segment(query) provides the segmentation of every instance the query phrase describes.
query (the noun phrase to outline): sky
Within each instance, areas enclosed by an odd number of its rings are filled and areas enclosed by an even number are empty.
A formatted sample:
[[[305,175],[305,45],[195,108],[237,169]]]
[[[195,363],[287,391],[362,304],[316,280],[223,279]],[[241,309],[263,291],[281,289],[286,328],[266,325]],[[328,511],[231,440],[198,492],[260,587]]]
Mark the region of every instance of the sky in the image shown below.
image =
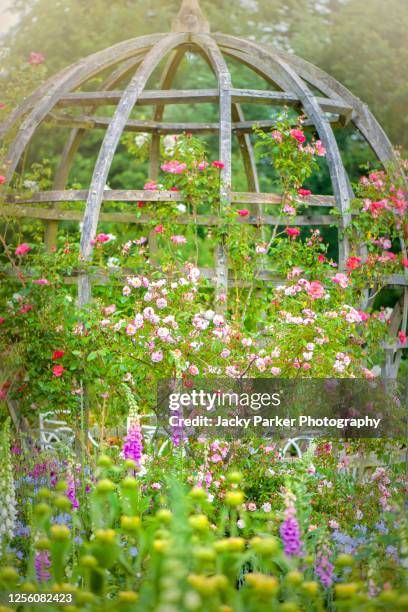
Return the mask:
[[[9,29],[15,22],[15,17],[8,10],[12,5],[14,0],[0,0],[0,35],[6,33]]]

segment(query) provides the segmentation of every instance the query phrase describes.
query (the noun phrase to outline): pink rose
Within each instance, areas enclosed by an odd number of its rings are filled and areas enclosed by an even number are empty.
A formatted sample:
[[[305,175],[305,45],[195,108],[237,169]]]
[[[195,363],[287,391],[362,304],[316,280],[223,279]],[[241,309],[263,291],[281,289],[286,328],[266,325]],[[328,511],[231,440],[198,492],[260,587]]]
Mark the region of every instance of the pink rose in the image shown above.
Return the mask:
[[[273,131],[272,132],[272,137],[277,143],[281,143],[283,139],[281,132],[277,131],[279,130],[275,130]]]
[[[16,247],[15,254],[18,255],[23,255],[28,252],[31,251],[31,247],[26,243],[23,243]]]
[[[31,51],[28,58],[28,63],[31,65],[38,65],[42,64],[45,60],[45,58],[43,54],[37,52]]]
[[[297,190],[297,192],[300,196],[305,197],[309,196],[313,193],[310,190],[301,188]]]
[[[319,139],[317,142],[316,140],[315,146],[316,152],[318,156],[323,157],[326,155],[326,149]]]
[[[161,362],[163,359],[163,352],[160,350],[152,352],[151,357],[152,362],[157,363]]]
[[[222,169],[226,166],[225,165],[223,162],[219,161],[214,161],[212,164],[212,166],[215,168]]]
[[[110,237],[109,235],[104,233],[100,233],[95,237],[96,242],[103,243],[108,242],[110,241]]]
[[[53,367],[52,371],[54,376],[57,377],[61,377],[65,369],[64,368],[62,365],[57,365]]]
[[[158,188],[158,187],[155,181],[148,181],[144,186],[144,190],[156,191]]]
[[[324,287],[323,287],[319,281],[314,281],[310,282],[306,289],[307,292],[309,296],[313,299],[319,299],[323,297],[325,293]]]
[[[43,278],[40,279],[32,280],[33,284],[40,285],[48,285],[50,284],[48,280]]]
[[[201,171],[205,170],[208,166],[209,165],[207,161],[203,160],[198,165],[198,169]]]
[[[348,287],[349,283],[349,279],[348,278],[345,274],[341,273],[337,273],[332,279],[333,282],[337,284],[342,288],[344,289]]]
[[[0,185],[2,185],[6,183],[6,177],[2,175],[0,175]]]
[[[296,210],[295,207],[291,206],[290,204],[286,203],[283,208],[283,212],[287,214],[288,215],[293,216],[296,214]]]
[[[245,209],[240,209],[242,210],[237,210],[237,214],[242,217],[247,217],[249,214],[249,210]]]
[[[301,144],[305,142],[306,141],[306,137],[302,131],[298,129],[292,129],[290,132],[290,136],[295,139]]]
[[[186,240],[185,236],[181,235],[174,235],[170,238],[173,243],[178,244],[186,244],[187,240]]]
[[[111,305],[103,308],[102,311],[105,316],[108,316],[116,312],[116,305],[114,304]]]
[[[163,164],[161,167],[162,170],[171,174],[180,174],[184,172],[188,166],[184,163],[179,162],[176,160],[172,160]]]

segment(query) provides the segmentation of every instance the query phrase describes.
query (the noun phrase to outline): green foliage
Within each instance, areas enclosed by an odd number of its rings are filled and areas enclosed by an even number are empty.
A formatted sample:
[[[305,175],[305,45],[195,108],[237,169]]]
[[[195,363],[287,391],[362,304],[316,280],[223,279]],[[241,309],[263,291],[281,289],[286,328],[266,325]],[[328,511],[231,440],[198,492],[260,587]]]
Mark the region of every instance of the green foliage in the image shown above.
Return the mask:
[[[91,490],[84,494],[76,484],[77,507],[72,507],[72,492],[61,479],[55,487],[41,489],[35,497],[33,515],[30,526],[34,546],[29,564],[14,559],[11,551],[1,560],[0,577],[2,588],[23,593],[72,592],[77,609],[100,610],[107,603],[116,610],[191,610],[268,610],[272,607],[301,610],[355,610],[368,596],[367,579],[371,583],[370,604],[372,610],[383,610],[390,596],[397,606],[404,604],[404,576],[398,561],[387,552],[395,546],[404,524],[402,487],[398,483],[402,470],[388,467],[385,483],[392,484],[393,511],[382,516],[381,527],[376,526],[381,489],[376,482],[385,476],[379,468],[368,482],[359,482],[336,466],[336,450],[327,449],[327,443],[311,447],[301,460],[288,466],[270,446],[258,443],[252,450],[252,458],[247,457],[249,448],[240,442],[217,442],[193,444],[196,455],[183,458],[177,454],[160,458],[150,456],[148,472],[142,477],[111,451],[112,459],[105,455],[99,457]],[[289,513],[299,524],[301,554],[288,554],[282,529]],[[369,527],[369,539],[350,527],[350,518],[355,512],[350,502],[338,502],[348,497],[357,502]],[[222,453],[222,461],[208,465],[206,488],[199,486],[205,458]],[[91,499],[93,522],[91,528],[84,530],[88,495]],[[329,582],[322,584],[322,554],[327,555]],[[154,479],[155,465],[162,463],[160,490]],[[252,488],[253,469],[262,481],[257,492]],[[62,478],[66,468],[62,462],[52,468]],[[344,552],[342,538],[353,547],[353,555]],[[20,495],[27,495],[27,485],[22,478]],[[83,465],[77,476],[84,479],[85,469]],[[346,444],[342,451],[353,452]],[[21,541],[13,544],[20,549]]]

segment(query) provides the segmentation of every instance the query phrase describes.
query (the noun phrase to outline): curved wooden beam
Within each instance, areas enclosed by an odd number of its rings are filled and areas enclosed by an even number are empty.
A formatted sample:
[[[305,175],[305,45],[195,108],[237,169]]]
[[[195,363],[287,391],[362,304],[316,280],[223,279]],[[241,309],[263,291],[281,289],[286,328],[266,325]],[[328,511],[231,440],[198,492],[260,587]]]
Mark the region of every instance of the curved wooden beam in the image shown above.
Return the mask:
[[[145,87],[148,79],[164,55],[176,47],[186,42],[186,34],[175,34],[163,37],[147,54],[124,92],[113,116],[104,138],[94,170],[84,215],[80,245],[80,256],[85,260],[90,258],[92,251],[91,241],[96,233],[101,205],[103,198],[104,189],[115,152],[127,121],[140,94]],[[80,277],[78,284],[78,302],[81,307],[90,301],[91,295],[91,285],[89,276],[85,274]]]
[[[69,138],[64,147],[54,180],[53,189],[58,190],[63,190],[66,186],[72,163],[84,136],[88,130],[81,128],[74,128],[71,132]],[[102,90],[109,90],[113,88],[130,73],[134,70],[141,60],[141,56],[137,55],[124,63],[105,79],[101,85]],[[57,245],[58,221],[51,221],[46,223],[44,239],[46,248],[50,253]],[[92,111],[96,108],[92,106],[90,110]]]
[[[383,163],[395,159],[393,147],[385,132],[369,109],[367,105],[363,102],[338,81],[325,72],[309,62],[295,55],[289,54],[279,49],[270,47],[267,44],[266,49],[272,54],[279,57],[293,68],[298,74],[302,78],[309,82],[323,93],[331,98],[340,100],[349,105],[353,108],[354,112],[352,120]],[[235,45],[237,43],[232,43],[232,48],[239,50],[241,48]],[[219,36],[224,36],[215,34],[214,36],[217,40]],[[228,46],[233,42],[229,41]]]
[[[337,97],[347,103],[355,110],[352,119],[353,122],[373,149],[380,160],[384,163],[395,159],[394,149],[386,133],[366,104],[363,102],[342,84],[331,76],[312,64],[296,56],[288,54],[280,50],[276,50],[277,54],[297,71],[299,75],[321,91],[326,95],[333,98]]]
[[[321,110],[313,95],[304,82],[295,72],[292,68],[276,55],[254,43],[233,37],[222,35],[214,35],[219,44],[236,48],[249,54],[255,59],[259,61],[258,67],[273,80],[276,74],[283,76],[283,80],[288,84],[290,90],[298,96],[306,113],[315,126],[320,138],[326,149],[329,170],[338,208],[341,213],[344,228],[350,223],[351,217],[348,211],[350,207],[350,200],[352,196],[349,180],[343,164],[338,146],[329,122]],[[348,241],[343,237],[340,241],[340,249],[339,258],[343,266],[348,255]]]
[[[7,167],[6,181],[10,182],[22,154],[37,128],[61,97],[80,85],[85,81],[109,67],[122,61],[141,51],[150,47],[162,39],[166,35],[160,34],[130,40],[90,56],[75,64],[58,76],[53,82],[44,96],[37,95],[38,103],[34,105],[33,109],[20,125],[17,135],[10,148],[6,157]]]
[[[113,116],[104,138],[94,170],[85,212],[80,246],[82,258],[88,259],[92,252],[91,241],[95,235],[97,227],[100,208],[103,197],[104,189],[114,155],[124,128],[132,110],[149,77],[164,55],[177,46],[186,42],[186,35],[180,34],[166,36],[157,43],[146,56],[126,89],[118,106]]]
[[[31,109],[33,108],[37,101],[41,99],[54,84],[56,76],[54,75],[49,78],[15,108],[0,125],[0,140],[4,138],[6,134],[10,131],[15,123]],[[71,65],[61,71],[56,77],[62,77],[71,69]]]
[[[231,57],[237,60],[263,79],[278,92],[284,93],[289,90],[289,83],[286,82],[283,74],[275,74],[273,78],[271,74],[266,75],[264,71],[255,63],[247,53],[242,52],[238,49],[222,45],[221,46],[223,54]]]

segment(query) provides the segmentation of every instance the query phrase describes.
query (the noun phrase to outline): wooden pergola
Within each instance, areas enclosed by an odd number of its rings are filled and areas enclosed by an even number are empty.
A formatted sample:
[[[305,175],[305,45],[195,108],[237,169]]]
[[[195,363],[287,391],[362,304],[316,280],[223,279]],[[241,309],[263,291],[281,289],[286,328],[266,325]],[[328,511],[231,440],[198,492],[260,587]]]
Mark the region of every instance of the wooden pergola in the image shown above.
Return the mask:
[[[72,128],[62,154],[51,191],[10,195],[0,212],[10,216],[40,219],[46,223],[45,241],[49,249],[55,246],[59,222],[66,220],[83,221],[80,247],[82,260],[89,260],[92,252],[91,242],[96,234],[99,221],[142,224],[149,218],[126,212],[101,212],[103,202],[163,201],[168,202],[183,200],[180,194],[167,191],[109,190],[105,188],[114,155],[124,131],[151,133],[150,156],[150,179],[157,179],[160,165],[160,144],[162,135],[189,132],[196,134],[215,133],[219,135],[219,158],[224,164],[221,179],[221,202],[250,205],[251,215],[238,221],[262,227],[282,223],[282,217],[264,214],[265,205],[280,203],[280,195],[261,192],[250,135],[255,124],[266,131],[272,127],[273,121],[246,121],[241,105],[245,103],[295,107],[307,117],[307,124],[315,130],[327,151],[327,159],[334,196],[314,195],[305,199],[310,214],[284,219],[284,223],[310,226],[339,225],[339,263],[342,268],[348,255],[348,242],[341,232],[351,221],[349,210],[353,192],[332,127],[345,127],[351,122],[363,136],[383,164],[394,159],[394,150],[384,131],[366,106],[340,83],[318,68],[300,58],[277,49],[232,36],[210,32],[209,24],[202,13],[197,0],[183,0],[180,11],[174,21],[171,33],[150,35],[126,41],[82,59],[45,82],[16,109],[0,127],[0,139],[19,125],[7,155],[7,181],[11,181],[31,140],[42,123],[51,119],[54,125]],[[84,135],[91,129],[105,129],[89,189],[78,191],[66,189],[70,169]],[[204,58],[217,79],[218,89],[200,90],[172,90],[174,79],[183,57],[189,50]],[[166,105],[199,104],[209,102],[219,105],[219,117],[217,123],[165,123],[163,119]],[[234,88],[225,57],[233,58],[253,71],[273,87],[273,91]],[[394,307],[390,329],[396,338],[398,330],[406,328],[408,313],[408,274],[389,277],[388,284],[403,287],[403,295]],[[228,279],[228,260],[221,241],[216,250],[214,268],[201,271],[215,284],[216,291],[226,293],[233,283]],[[239,143],[247,179],[247,192],[232,192],[231,149],[234,135]],[[403,348],[408,346],[397,341],[385,347],[386,358],[385,377],[396,378]],[[79,302],[84,305],[91,299],[91,278],[85,273],[78,276]],[[168,60],[161,77],[160,89],[151,91],[145,89],[151,74],[166,56]],[[130,118],[135,105],[152,107],[152,120],[138,121]],[[82,91],[83,86],[101,73],[106,75],[98,91]],[[62,210],[58,202],[86,202],[84,211]],[[216,216],[203,216],[193,219],[197,223],[213,227],[221,222]],[[340,216],[313,214],[313,206],[339,209]],[[115,109],[112,116],[105,117],[95,114],[99,106],[111,106]],[[271,271],[263,270],[259,279],[267,283],[277,280]],[[377,288],[367,290],[366,307],[371,304]],[[192,219],[185,215],[177,222],[192,223]],[[69,113],[79,107],[84,109],[83,114]]]

